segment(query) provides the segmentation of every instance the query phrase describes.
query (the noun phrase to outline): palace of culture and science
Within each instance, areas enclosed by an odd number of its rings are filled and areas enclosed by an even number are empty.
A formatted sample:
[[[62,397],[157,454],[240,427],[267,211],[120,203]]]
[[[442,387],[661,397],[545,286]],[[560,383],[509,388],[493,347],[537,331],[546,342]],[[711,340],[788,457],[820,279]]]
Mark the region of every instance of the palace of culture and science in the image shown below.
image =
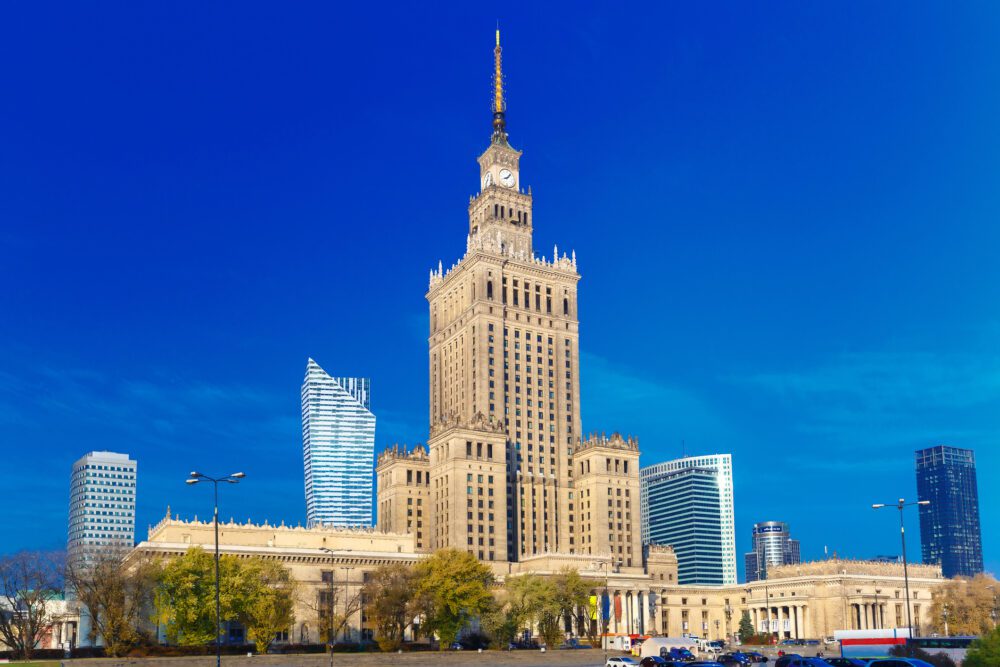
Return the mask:
[[[376,529],[346,528],[318,523],[306,527],[228,522],[219,526],[219,551],[239,555],[263,555],[285,564],[301,590],[288,642],[314,643],[330,609],[330,586],[342,587],[341,612],[349,614],[348,638],[371,638],[373,630],[358,608],[347,608],[349,591],[356,594],[374,569],[390,563],[413,564],[440,547],[466,550],[491,567],[498,580],[533,573],[545,576],[570,567],[594,584],[590,607],[581,611],[566,630],[581,636],[598,626],[613,634],[698,635],[713,638],[731,637],[745,613],[757,629],[783,637],[822,637],[844,628],[901,627],[903,578],[899,565],[835,559],[770,568],[768,582],[715,585],[680,584],[677,558],[671,546],[641,545],[639,451],[636,439],[616,435],[583,437],[580,410],[577,266],[575,255],[536,256],[533,246],[532,192],[521,185],[520,154],[507,139],[499,32],[494,53],[494,95],[491,140],[479,159],[480,192],[468,204],[469,223],[464,256],[448,270],[432,270],[426,295],[430,311],[429,362],[429,434],[426,446],[391,447],[377,457],[377,514]],[[135,549],[135,554],[175,558],[194,545],[214,546],[213,522],[172,518],[170,510]],[[909,581],[915,624],[929,623],[930,591],[942,582],[940,568],[911,564]]]
[[[380,456],[377,471],[377,526],[391,531],[414,532],[419,549],[459,548],[488,561],[520,561],[540,553],[611,554],[626,567],[641,563],[637,442],[617,436],[581,439],[577,297],[578,275],[575,256],[537,257],[533,249],[532,194],[521,185],[520,153],[507,140],[499,34],[496,36],[492,136],[487,149],[478,157],[480,192],[468,203],[469,222],[465,256],[448,270],[432,270],[427,294],[430,310],[430,432],[427,447],[408,452],[392,449]]]

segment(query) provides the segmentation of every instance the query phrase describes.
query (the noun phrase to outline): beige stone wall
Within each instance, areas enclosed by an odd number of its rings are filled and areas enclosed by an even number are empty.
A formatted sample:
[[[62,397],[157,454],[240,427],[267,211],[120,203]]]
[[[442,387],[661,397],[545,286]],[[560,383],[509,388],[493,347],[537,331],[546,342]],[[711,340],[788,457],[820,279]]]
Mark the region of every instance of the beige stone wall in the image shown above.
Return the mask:
[[[641,530],[637,520],[639,509],[639,451],[637,442],[614,433],[611,437],[593,436],[578,447],[572,458],[574,473],[576,477],[574,507],[578,509],[574,526],[578,528],[578,552],[590,554],[612,554],[627,567],[642,565]]]
[[[533,254],[531,195],[520,190],[519,153],[505,144],[493,143],[479,158],[483,189],[469,205],[469,232],[464,259],[447,271],[432,272],[428,294],[431,328],[429,342],[431,431],[439,424],[468,423],[481,415],[505,426],[504,475],[494,477],[509,502],[504,511],[504,538],[515,541],[506,552],[511,560],[547,552],[572,552],[569,512],[572,446],[580,436],[578,332],[575,259],[563,257],[544,261]],[[512,187],[504,187],[499,180],[503,168],[513,173]],[[453,488],[461,487],[453,477],[448,478]],[[438,439],[428,440],[432,453]]]
[[[379,456],[376,468],[377,490],[377,525],[379,529],[389,532],[412,534],[414,538],[414,546],[417,551],[427,551],[431,549],[432,539],[430,475],[429,457],[425,447],[418,445],[411,451],[398,447],[389,448]]]
[[[431,536],[433,548],[453,548],[470,552],[485,561],[506,561],[508,557],[506,523],[506,467],[504,459],[505,441],[502,425],[478,423],[474,425],[441,427],[432,436],[430,443],[431,457]]]

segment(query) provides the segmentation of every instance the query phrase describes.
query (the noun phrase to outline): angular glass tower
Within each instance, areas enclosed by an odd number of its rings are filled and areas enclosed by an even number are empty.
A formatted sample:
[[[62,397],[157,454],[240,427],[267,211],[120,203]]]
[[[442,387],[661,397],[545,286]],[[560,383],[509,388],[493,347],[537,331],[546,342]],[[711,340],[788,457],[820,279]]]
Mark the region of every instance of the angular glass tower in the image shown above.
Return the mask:
[[[372,499],[375,417],[370,408],[370,380],[365,378],[335,378],[326,373],[313,359],[309,359],[301,394],[306,508],[308,525],[351,526],[370,526],[372,522]]]
[[[682,584],[735,584],[737,579],[735,545],[734,513],[731,454],[687,457],[640,469],[642,544],[672,545],[678,559],[678,581]]]
[[[918,500],[929,500],[930,504],[919,508],[922,557],[924,563],[940,563],[945,577],[973,576],[984,571],[974,451],[941,445],[915,451]]]

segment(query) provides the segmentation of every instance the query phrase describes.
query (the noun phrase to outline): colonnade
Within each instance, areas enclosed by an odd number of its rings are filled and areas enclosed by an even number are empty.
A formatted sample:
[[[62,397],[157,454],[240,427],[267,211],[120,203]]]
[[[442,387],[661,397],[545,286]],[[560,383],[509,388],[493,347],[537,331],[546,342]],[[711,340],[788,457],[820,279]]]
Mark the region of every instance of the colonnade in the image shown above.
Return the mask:
[[[750,609],[752,620],[755,628],[762,633],[776,634],[778,638],[786,638],[801,639],[812,638],[808,608],[806,604],[795,603],[755,607]]]
[[[849,604],[851,629],[879,629],[896,627],[896,620],[890,617],[887,603],[863,601]]]
[[[659,601],[657,593],[647,590],[627,590],[610,588],[612,589],[598,589],[591,593],[597,597],[596,621],[598,625],[598,634],[605,631],[610,634],[658,634],[657,617],[659,610]],[[604,618],[605,610],[604,595],[608,595],[607,610],[607,619]]]

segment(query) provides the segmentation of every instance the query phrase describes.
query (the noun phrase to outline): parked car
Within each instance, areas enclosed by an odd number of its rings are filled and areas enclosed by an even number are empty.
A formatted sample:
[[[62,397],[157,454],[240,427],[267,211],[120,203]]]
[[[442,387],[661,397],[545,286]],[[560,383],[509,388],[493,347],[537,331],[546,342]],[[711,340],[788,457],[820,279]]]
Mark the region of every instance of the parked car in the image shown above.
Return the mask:
[[[808,646],[819,646],[821,642],[817,639],[807,639],[803,641],[803,645]]]
[[[752,662],[757,663],[765,663],[769,661],[768,657],[756,651],[749,651],[744,653],[751,658]]]
[[[834,667],[867,667],[867,662],[862,660],[850,658],[838,657],[829,657],[823,659],[828,663]]]
[[[876,659],[868,663],[868,667],[933,667],[929,663],[918,659],[897,657],[895,658]]]
[[[825,667],[829,664],[824,659],[816,657],[797,657],[789,663],[789,667]]]
[[[662,655],[662,649],[661,652],[661,657],[665,657],[669,660],[687,662],[693,662],[698,658],[689,650],[685,648],[675,646],[670,648],[666,655]]]
[[[462,650],[464,649],[463,645],[459,642],[455,641],[450,644],[450,650]]]
[[[753,660],[746,654],[738,652],[722,654],[718,657],[717,661],[728,667],[743,667],[753,664]]]
[[[656,656],[648,656],[641,659],[639,663],[640,667],[666,667],[672,664],[663,658]]]
[[[683,667],[725,667],[722,663],[714,661],[694,661],[696,662],[683,663]]]
[[[790,663],[795,660],[800,658],[803,656],[796,654],[785,654],[777,659],[775,663],[775,667],[789,667]]]
[[[605,667],[619,667],[630,666],[634,667],[640,664],[637,661],[630,657],[626,656],[618,656],[609,658],[605,663]]]

